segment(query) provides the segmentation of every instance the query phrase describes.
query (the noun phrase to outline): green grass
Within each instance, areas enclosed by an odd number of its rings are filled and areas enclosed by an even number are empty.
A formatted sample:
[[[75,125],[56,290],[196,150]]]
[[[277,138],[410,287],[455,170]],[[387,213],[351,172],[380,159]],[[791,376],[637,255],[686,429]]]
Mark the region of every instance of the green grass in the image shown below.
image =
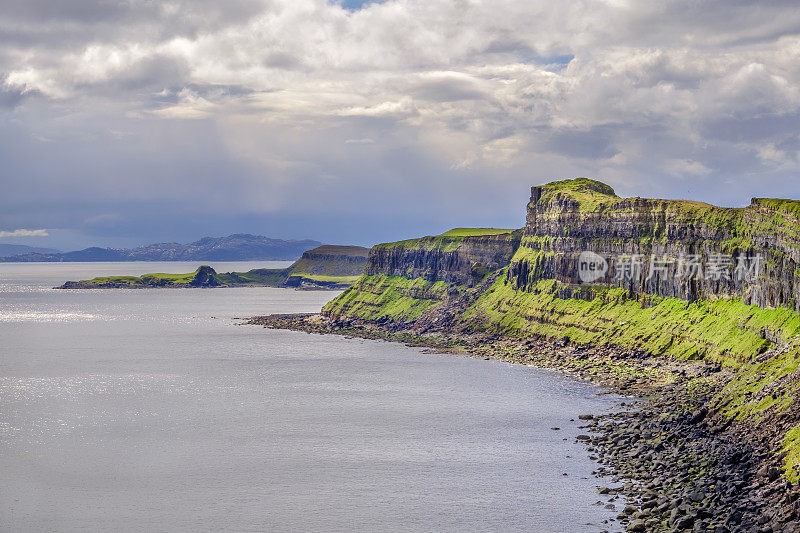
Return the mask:
[[[361,276],[357,275],[345,276],[334,275],[312,274],[293,272],[292,271],[291,276],[299,276],[309,280],[327,283],[351,284],[358,280]]]
[[[217,273],[217,279],[225,285],[234,286],[244,285],[265,286],[279,287],[288,279],[289,269],[254,269],[246,272],[239,272]]]
[[[402,248],[409,250],[422,250],[431,251],[435,250],[443,252],[453,252],[458,250],[466,239],[483,236],[496,236],[511,241],[520,238],[521,230],[514,230],[487,228],[455,228],[440,235],[423,237],[388,243],[377,244],[373,249]]]
[[[160,282],[165,282],[168,284],[181,285],[190,283],[194,279],[196,272],[182,274],[158,273],[146,274],[140,277],[132,276],[113,276],[97,277],[86,281],[86,283],[101,285],[111,284],[126,285],[133,287],[142,286],[156,285]]]
[[[89,280],[85,280],[86,283],[99,284],[115,283],[123,285],[133,285],[139,283],[141,279],[140,277],[132,276],[104,276],[102,277],[96,277]]]
[[[440,304],[445,296],[449,285],[441,281],[432,283],[421,278],[411,280],[398,276],[375,275],[370,277],[365,275],[341,295],[322,308],[324,313],[333,317],[347,317],[368,320],[387,318],[402,322],[416,318]]]
[[[800,220],[800,201],[794,200],[767,198],[754,198],[752,202],[756,205],[764,206],[777,212],[790,215],[796,220]]]
[[[760,334],[766,329],[783,340],[800,333],[800,315],[787,309],[767,310],[745,304],[737,299],[723,299],[690,303],[680,299],[649,296],[630,297],[624,289],[593,286],[572,290],[553,280],[541,280],[525,291],[515,289],[502,277],[470,307],[464,318],[483,328],[514,335],[536,335],[554,338],[567,337],[576,342],[618,346],[681,359],[709,358],[735,368],[751,360],[772,344]]]
[[[496,235],[511,233],[513,229],[480,228],[479,228],[455,228],[439,235],[442,237],[464,237],[473,236]]]
[[[784,463],[784,471],[787,479],[793,483],[800,483],[800,426],[796,426],[787,432],[784,439],[782,451],[787,453]]]
[[[150,281],[157,281],[162,280],[177,284],[185,284],[190,283],[194,279],[196,272],[191,272],[193,273],[180,274],[158,273],[148,274],[141,276],[142,283],[146,283]]]
[[[576,178],[574,179],[569,179],[553,181],[541,186],[544,189],[555,191],[570,191],[576,193],[595,193],[607,196],[616,196],[614,189],[610,186],[600,181],[587,178]]]

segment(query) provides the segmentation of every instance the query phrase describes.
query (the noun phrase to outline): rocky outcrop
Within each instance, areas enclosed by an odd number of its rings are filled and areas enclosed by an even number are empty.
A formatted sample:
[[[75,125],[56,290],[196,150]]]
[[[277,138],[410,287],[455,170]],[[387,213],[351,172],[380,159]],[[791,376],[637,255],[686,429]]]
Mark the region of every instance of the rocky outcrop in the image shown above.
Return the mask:
[[[208,288],[221,286],[222,284],[216,272],[212,267],[205,265],[198,268],[193,278],[186,284],[192,287],[204,287]]]

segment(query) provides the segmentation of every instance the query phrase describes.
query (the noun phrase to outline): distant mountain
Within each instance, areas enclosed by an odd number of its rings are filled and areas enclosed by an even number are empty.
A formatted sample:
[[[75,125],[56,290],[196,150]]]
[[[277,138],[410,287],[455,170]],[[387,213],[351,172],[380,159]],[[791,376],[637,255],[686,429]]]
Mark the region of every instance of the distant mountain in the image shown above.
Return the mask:
[[[35,247],[23,245],[9,244],[0,244],[0,257],[4,257],[32,253],[53,254],[60,253],[60,250],[49,248]]]
[[[202,260],[225,261],[252,260],[295,260],[305,252],[322,244],[312,240],[282,240],[247,234],[235,234],[227,237],[216,238],[206,237],[190,244],[170,243],[162,243],[129,249],[122,249],[93,247],[82,250],[62,253],[29,252],[0,258],[0,262],[86,262],[137,261],[189,261]]]

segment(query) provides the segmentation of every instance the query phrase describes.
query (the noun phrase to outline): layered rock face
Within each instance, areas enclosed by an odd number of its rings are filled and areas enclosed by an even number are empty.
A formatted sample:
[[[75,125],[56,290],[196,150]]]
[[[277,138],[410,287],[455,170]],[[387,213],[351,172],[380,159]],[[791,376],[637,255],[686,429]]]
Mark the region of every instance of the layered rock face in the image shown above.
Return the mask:
[[[365,275],[322,311],[331,318],[391,322],[425,331],[433,328],[462,331],[485,331],[523,336],[567,338],[576,343],[606,344],[679,358],[710,358],[734,366],[749,361],[774,345],[790,341],[800,333],[800,256],[800,201],[756,199],[746,208],[722,208],[698,202],[618,197],[609,186],[586,178],[551,183],[533,188],[523,230],[454,230],[443,235],[380,245],[372,248]]]
[[[284,285],[288,287],[321,288],[346,288],[365,271],[369,249],[357,246],[324,245],[305,252],[287,271],[287,278]]]
[[[745,303],[766,307],[788,307],[800,311],[800,285],[798,281],[800,262],[800,203],[786,200],[756,199],[746,208],[723,208],[697,202],[618,197],[607,185],[586,178],[533,187],[521,246],[509,267],[508,278],[515,288],[525,290],[539,280],[554,279],[574,289],[573,297],[592,298],[592,292],[585,290],[587,286],[613,286],[626,288],[632,294],[647,294],[693,301],[708,298],[741,298]]]
[[[441,235],[378,245],[371,249],[365,273],[350,289],[327,305],[323,311],[330,317],[402,322],[417,320],[423,315],[442,310],[441,304],[446,301],[458,304],[467,291],[473,291],[491,273],[503,269],[508,265],[520,242],[522,230],[502,230],[486,228],[457,228]],[[434,319],[441,321],[444,314],[439,312]]]
[[[428,237],[375,246],[370,252],[366,273],[370,275],[382,274],[392,276],[401,276],[408,279],[422,278],[430,282],[444,281],[449,283],[471,287],[484,278],[488,272],[502,268],[509,264],[520,242],[521,231],[507,231],[493,234],[475,235],[459,235],[469,230],[460,229],[435,237]]]

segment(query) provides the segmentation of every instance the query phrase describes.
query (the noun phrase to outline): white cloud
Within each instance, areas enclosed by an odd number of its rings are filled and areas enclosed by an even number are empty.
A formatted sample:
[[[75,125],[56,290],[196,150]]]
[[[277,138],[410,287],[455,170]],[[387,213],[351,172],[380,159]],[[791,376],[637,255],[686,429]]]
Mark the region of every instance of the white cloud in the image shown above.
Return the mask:
[[[27,237],[45,237],[49,236],[48,231],[45,229],[27,230],[29,229],[18,229],[11,231],[0,231],[0,238]]]
[[[432,206],[447,208],[436,192],[451,196],[459,210],[482,208],[487,202],[463,183],[491,189],[490,178],[521,187],[553,176],[592,175],[623,187],[622,193],[685,195],[688,181],[712,195],[759,195],[753,188],[783,182],[782,195],[800,196],[798,181],[800,142],[800,13],[790,1],[748,2],[673,0],[667,2],[502,0],[388,0],[351,13],[325,0],[237,0],[221,4],[212,0],[103,4],[86,1],[55,5],[49,0],[14,0],[20,7],[0,14],[0,86],[0,113],[5,108],[33,135],[53,141],[20,153],[19,169],[5,178],[11,192],[0,203],[2,213],[23,201],[33,204],[29,175],[40,175],[37,185],[60,210],[94,198],[90,213],[104,212],[107,201],[129,200],[131,212],[149,201],[168,202],[171,209],[277,211],[288,206],[322,209],[308,192],[316,185],[338,200],[325,204],[352,210],[367,204],[357,194],[417,194],[425,186]],[[8,228],[45,221],[17,219],[0,218]],[[714,188],[721,179],[732,179],[741,187]],[[676,182],[675,176],[703,178]]]

